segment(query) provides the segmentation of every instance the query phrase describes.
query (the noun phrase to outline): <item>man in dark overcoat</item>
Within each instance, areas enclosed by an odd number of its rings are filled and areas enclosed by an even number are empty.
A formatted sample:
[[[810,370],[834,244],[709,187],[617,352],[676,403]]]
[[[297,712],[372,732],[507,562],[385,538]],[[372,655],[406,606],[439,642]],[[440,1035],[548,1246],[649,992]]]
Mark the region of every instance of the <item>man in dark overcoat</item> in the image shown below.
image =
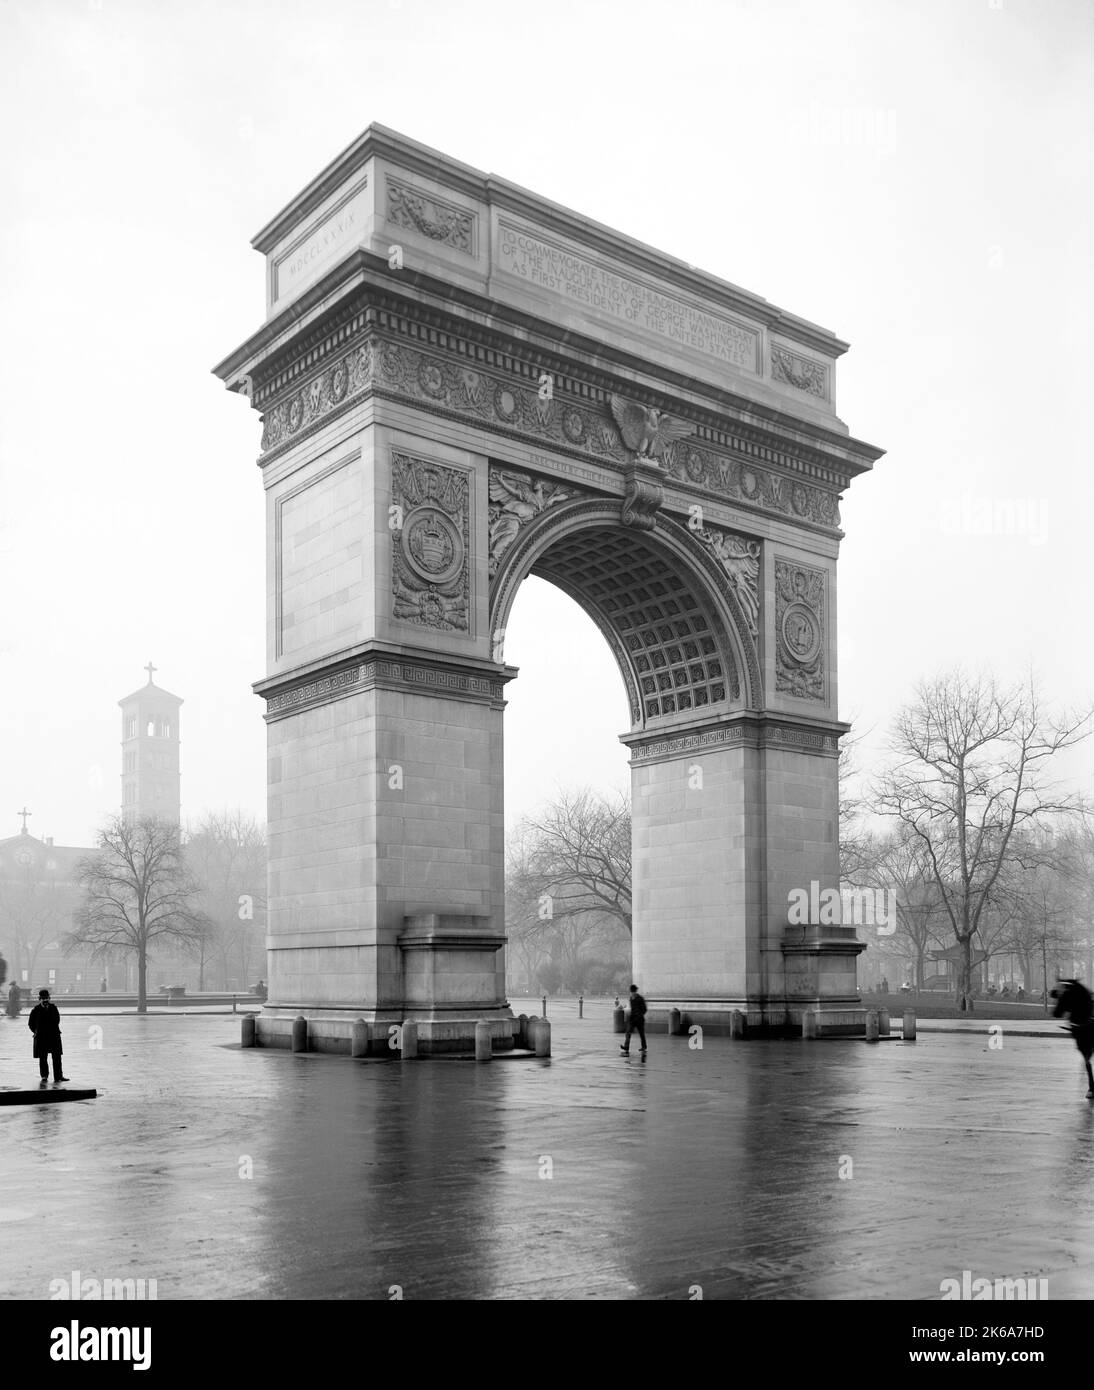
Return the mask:
[[[54,1082],[60,1082],[69,1080],[62,1073],[62,1047],[59,1010],[51,1001],[49,989],[40,989],[39,1002],[32,1010],[27,1023],[34,1036],[33,1054],[39,1061],[41,1084],[47,1083],[49,1071],[48,1060],[52,1056]]]

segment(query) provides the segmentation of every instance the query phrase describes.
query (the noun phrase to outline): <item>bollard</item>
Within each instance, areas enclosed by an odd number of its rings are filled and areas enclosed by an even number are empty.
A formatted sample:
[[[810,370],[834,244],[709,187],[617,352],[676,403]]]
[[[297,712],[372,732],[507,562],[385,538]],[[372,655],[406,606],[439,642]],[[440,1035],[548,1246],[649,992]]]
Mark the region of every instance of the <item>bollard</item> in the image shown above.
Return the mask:
[[[298,1016],[294,1021],[292,1027],[292,1040],[291,1049],[294,1053],[299,1052],[306,1052],[308,1048],[308,1027],[306,1017]]]
[[[237,998],[235,994],[233,994],[232,1001],[232,1010],[233,1014],[237,1014]]]
[[[674,1008],[669,1012],[668,1025],[668,1036],[679,1036],[682,1030],[682,1019],[681,1010]]]
[[[547,1014],[547,995],[542,996],[542,1001],[543,1017],[546,1018]]]
[[[867,1042],[877,1042],[879,1035],[879,1025],[878,1012],[875,1010],[869,1010],[866,1015],[865,1026],[866,1031],[865,1036]]]
[[[418,1055],[418,1046],[417,1023],[404,1021],[401,1030],[401,1061],[416,1059]]]
[[[802,1019],[802,1036],[803,1040],[816,1040],[818,1033],[818,1017],[816,1011],[812,1009],[807,1009],[803,1012]]]
[[[583,995],[579,994],[578,1003],[578,1018],[583,1019]]]
[[[916,1015],[914,1010],[909,1009],[904,1011],[903,1018],[903,1040],[906,1042],[916,1042]]]
[[[538,1016],[531,1016],[526,1019],[525,1028],[525,1040],[524,1045],[527,1050],[534,1050],[536,1032],[539,1022]]]
[[[353,1021],[351,1037],[351,1058],[361,1058],[367,1056],[369,1048],[369,1031],[367,1022],[359,1017]]]
[[[535,1057],[551,1057],[551,1026],[548,1020],[544,1018],[538,1022],[535,1034]]]
[[[521,1014],[518,1018],[518,1029],[516,1041],[517,1046],[523,1048],[528,1048],[528,1026],[529,1020],[527,1014]]]
[[[879,1035],[882,1037],[889,1037],[891,1033],[891,1028],[890,1011],[886,1008],[882,1008],[878,1010],[878,1017]]]
[[[739,1010],[733,1010],[730,1015],[730,1037],[734,1039],[743,1039],[745,1036],[745,1015]]]
[[[490,1023],[484,1020],[478,1020],[475,1025],[475,1058],[477,1062],[492,1060],[492,1040]]]
[[[621,1034],[625,1033],[625,1012],[621,1005],[614,1008],[612,1018],[613,1022],[612,1027],[613,1034]]]
[[[256,1046],[256,1023],[254,1015],[247,1015],[242,1018],[241,1039],[241,1047],[252,1047]]]

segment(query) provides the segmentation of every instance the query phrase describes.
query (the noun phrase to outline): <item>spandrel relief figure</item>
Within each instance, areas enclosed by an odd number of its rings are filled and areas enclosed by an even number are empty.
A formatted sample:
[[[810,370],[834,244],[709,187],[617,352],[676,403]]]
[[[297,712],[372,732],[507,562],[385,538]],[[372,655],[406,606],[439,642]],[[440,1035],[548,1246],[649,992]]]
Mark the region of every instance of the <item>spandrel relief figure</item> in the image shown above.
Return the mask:
[[[759,542],[705,529],[700,535],[719,560],[729,579],[753,637],[758,634],[759,601],[758,588],[760,546]]]
[[[572,495],[569,490],[520,473],[491,471],[489,487],[489,575],[493,577],[503,556],[516,538],[522,526],[547,509]]]

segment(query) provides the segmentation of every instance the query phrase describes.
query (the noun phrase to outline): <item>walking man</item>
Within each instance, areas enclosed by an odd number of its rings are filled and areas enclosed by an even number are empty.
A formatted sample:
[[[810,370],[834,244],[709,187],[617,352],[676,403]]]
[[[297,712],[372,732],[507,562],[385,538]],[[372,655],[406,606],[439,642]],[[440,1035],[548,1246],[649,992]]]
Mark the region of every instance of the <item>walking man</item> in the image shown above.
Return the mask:
[[[638,990],[638,986],[633,983],[630,987],[629,1009],[624,1044],[620,1046],[623,1053],[629,1053],[631,1035],[633,1031],[637,1030],[641,1045],[641,1053],[646,1053],[647,1047],[644,1026],[644,1021],[647,1010],[646,1002]]]
[[[62,1047],[59,1010],[51,1001],[49,989],[40,989],[39,1002],[32,1010],[27,1023],[34,1036],[33,1054],[39,1061],[41,1084],[47,1084],[49,1071],[49,1058],[52,1057],[54,1081],[61,1082],[69,1079],[62,1074]]]

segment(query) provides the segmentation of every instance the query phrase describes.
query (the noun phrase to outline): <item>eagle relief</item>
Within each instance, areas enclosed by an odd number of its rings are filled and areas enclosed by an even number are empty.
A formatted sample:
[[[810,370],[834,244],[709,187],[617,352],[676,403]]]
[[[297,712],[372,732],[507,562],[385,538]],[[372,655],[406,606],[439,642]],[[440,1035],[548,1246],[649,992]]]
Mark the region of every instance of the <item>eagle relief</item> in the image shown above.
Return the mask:
[[[610,407],[625,446],[642,461],[654,461],[664,467],[667,461],[666,457],[675,441],[694,433],[694,426],[666,414],[655,407],[647,407],[614,394],[610,398]]]
[[[441,630],[470,632],[470,585],[469,562],[470,540],[469,474],[462,470],[393,451],[392,460],[392,612],[395,619]]]

